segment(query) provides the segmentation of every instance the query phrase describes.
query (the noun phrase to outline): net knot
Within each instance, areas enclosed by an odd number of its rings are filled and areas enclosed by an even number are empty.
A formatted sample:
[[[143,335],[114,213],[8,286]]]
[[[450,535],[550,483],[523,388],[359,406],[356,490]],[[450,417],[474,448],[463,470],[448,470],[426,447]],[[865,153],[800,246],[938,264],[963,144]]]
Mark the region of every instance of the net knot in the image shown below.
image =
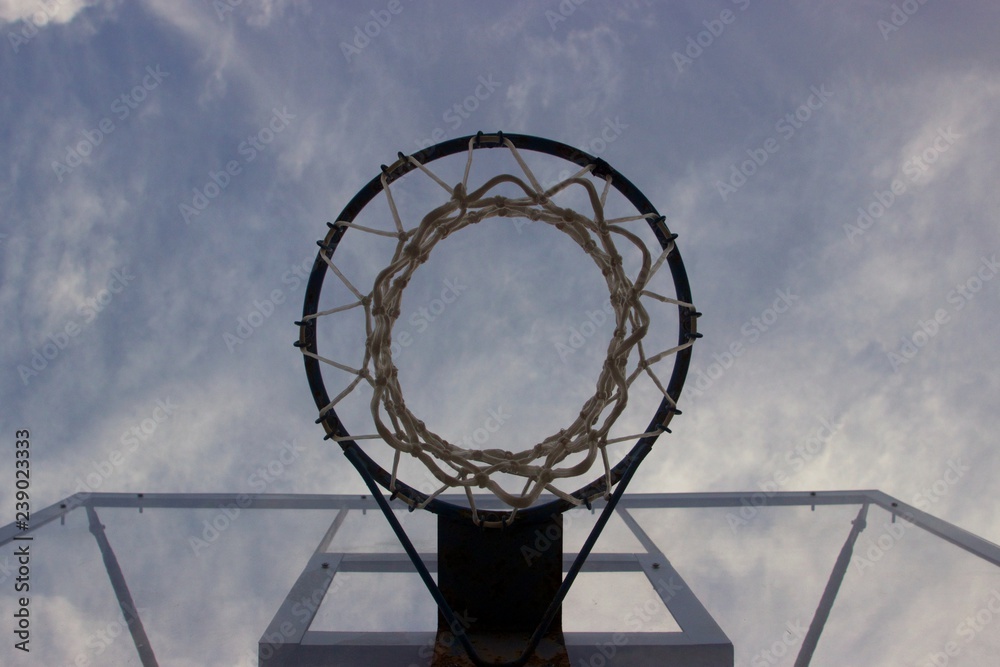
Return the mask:
[[[415,261],[418,265],[426,262],[429,254],[429,249],[422,246],[415,241],[412,241],[403,248],[403,254],[411,263]]]

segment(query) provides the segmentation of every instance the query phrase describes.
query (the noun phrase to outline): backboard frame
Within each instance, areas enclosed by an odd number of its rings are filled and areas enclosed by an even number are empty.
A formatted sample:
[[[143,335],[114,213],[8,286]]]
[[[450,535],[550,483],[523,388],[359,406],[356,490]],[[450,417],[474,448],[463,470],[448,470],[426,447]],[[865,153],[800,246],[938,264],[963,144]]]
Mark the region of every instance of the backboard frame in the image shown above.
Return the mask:
[[[104,530],[96,513],[103,508],[135,508],[213,509],[236,502],[248,509],[283,510],[340,510],[339,514],[320,541],[321,550],[305,563],[303,573],[316,571],[332,580],[335,573],[364,567],[385,569],[407,567],[408,559],[404,554],[375,556],[341,556],[339,561],[324,551],[348,511],[378,510],[376,500],[369,495],[205,493],[199,494],[83,493],[70,496],[33,514],[30,529],[21,531],[12,523],[0,528],[0,547],[31,536],[41,528],[81,508],[96,519],[91,524],[102,553],[109,578],[130,629],[141,621],[140,614],[130,602],[127,583],[119,570],[116,575],[112,547],[108,539],[99,539]],[[768,507],[810,507],[837,505],[877,507],[971,554],[1000,569],[1000,546],[875,489],[853,491],[775,492],[764,499]],[[647,494],[625,494],[615,510],[628,525],[631,510],[685,508],[737,508],[761,505],[762,491],[728,492]],[[634,532],[647,555],[635,558],[592,554],[584,570],[619,567],[640,568],[646,576],[660,577],[671,568],[665,554],[652,552],[639,533]],[[357,636],[353,643],[386,653],[393,652],[392,633],[366,633],[365,637]],[[688,635],[706,637],[697,631],[697,612],[691,617],[677,599],[670,599],[668,607]],[[569,638],[572,646],[601,646],[603,638],[591,635]],[[156,664],[152,646],[136,646],[143,667]],[[629,661],[623,652],[614,664],[644,664]],[[299,648],[314,639],[304,630]],[[394,640],[414,641],[414,637],[399,637]],[[638,647],[642,638],[636,638],[632,645]],[[372,665],[399,663],[375,661]],[[275,620],[284,613],[278,608]],[[676,644],[679,638],[666,638]]]

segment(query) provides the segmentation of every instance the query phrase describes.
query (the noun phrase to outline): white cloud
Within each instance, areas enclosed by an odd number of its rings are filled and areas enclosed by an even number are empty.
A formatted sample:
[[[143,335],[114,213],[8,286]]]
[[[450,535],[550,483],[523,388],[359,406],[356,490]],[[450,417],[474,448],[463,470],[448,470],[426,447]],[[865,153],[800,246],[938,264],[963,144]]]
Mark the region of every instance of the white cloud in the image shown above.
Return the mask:
[[[11,157],[0,172],[0,299],[8,374],[0,386],[7,427],[32,429],[37,439],[36,509],[68,493],[168,396],[180,407],[107,481],[102,491],[253,491],[252,476],[294,438],[306,450],[265,489],[269,492],[364,493],[363,485],[335,444],[323,439],[295,340],[306,281],[291,268],[310,265],[326,225],[379,169],[441,132],[445,139],[494,130],[546,136],[598,153],[645,193],[676,231],[706,338],[698,340],[678,416],[638,473],[634,491],[752,490],[782,471],[785,490],[878,487],[910,503],[941,478],[953,458],[970,467],[928,510],[997,542],[1000,529],[988,503],[1000,465],[994,446],[999,278],[969,282],[1000,247],[996,171],[998,78],[984,66],[997,50],[984,9],[927,3],[888,43],[875,27],[884,7],[793,10],[754,2],[680,75],[669,55],[716,13],[652,3],[584,4],[552,29],[544,13],[560,3],[446,7],[402,0],[402,10],[349,62],[340,47],[382,7],[360,3],[237,2],[220,20],[211,1],[156,0],[115,13],[120,24],[87,22],[104,7],[66,0],[3,72],[8,94],[0,152]],[[405,392],[427,424],[460,437],[479,427],[494,404],[512,396],[511,427],[490,440],[503,446],[552,431],[592,390],[603,342],[563,364],[554,348],[607,292],[592,263],[567,251],[562,235],[514,236],[490,220],[444,241],[406,289],[404,318],[440,293],[442,280],[462,274],[469,291],[398,359]],[[303,516],[290,528],[272,516],[248,513],[205,560],[195,557],[185,539],[206,516],[126,511],[108,514],[111,536],[138,596],[150,602],[209,588],[242,592],[222,620],[243,630],[219,643],[216,664],[232,664],[256,640],[298,572],[276,561],[303,562],[332,518]],[[824,582],[812,575],[831,565],[855,512],[805,510],[787,535],[773,513],[735,536],[718,513],[656,524],[737,636],[743,661],[804,604],[810,614]],[[98,620],[118,612],[84,521],[42,529],[60,547],[69,543],[92,568],[39,570],[39,606],[73,636],[51,643],[45,664],[70,664]],[[845,583],[841,619],[867,613],[876,626],[903,608],[916,628],[940,589],[907,597],[898,575],[916,582],[930,565],[962,591],[975,582],[950,545],[923,565],[911,562],[933,546],[917,537],[888,556],[896,565]],[[110,272],[127,265],[138,277],[27,385],[16,368],[106,286]],[[187,615],[179,606],[149,612],[154,647],[167,653],[191,636],[176,664],[211,664],[212,607]],[[395,244],[348,231],[336,261],[369,286]],[[141,80],[146,63],[160,63],[173,77],[120,124],[110,103]],[[51,165],[106,115],[116,118],[116,129],[60,182]],[[715,184],[772,136],[781,146],[731,197],[722,200]],[[365,335],[360,320],[331,329],[320,352],[357,364]],[[398,189],[411,224],[448,196],[425,176],[419,186]],[[789,139],[775,124],[823,84],[834,93]],[[658,399],[654,386],[637,380],[622,430],[643,429]],[[890,356],[941,308],[950,316],[907,362],[894,369]],[[726,571],[768,612],[744,619],[719,571]],[[395,543],[371,515],[344,530],[384,549]],[[479,151],[472,182],[491,170],[517,170],[504,151]],[[0,3],[5,32],[21,30],[37,3]],[[351,432],[366,432],[368,402],[363,394],[344,404]],[[835,424],[815,455],[800,464],[789,458],[825,425]],[[949,638],[925,635],[908,646],[914,664]],[[844,230],[875,202],[885,210],[858,236]],[[892,655],[890,632],[863,649],[874,665]],[[296,116],[285,131],[262,135],[276,106]],[[431,165],[450,183],[462,178],[461,156]],[[769,320],[776,289],[796,294],[795,307]],[[188,225],[178,211],[198,189],[206,205]],[[393,225],[382,203],[365,220],[383,230]],[[235,348],[225,339],[253,315],[255,324]],[[934,164],[914,172],[908,161],[935,147]],[[960,285],[978,286],[960,310],[950,295]],[[258,135],[270,141],[251,158],[238,147]],[[934,628],[955,628],[961,609],[951,606]],[[474,97],[481,76],[499,82],[491,95]],[[457,127],[446,115],[474,96]],[[950,126],[959,137],[944,150],[940,132]],[[0,505],[13,506],[9,484],[0,486]],[[883,205],[895,178],[907,187]],[[609,141],[601,133],[618,120],[624,127]],[[260,549],[281,533],[283,550]],[[56,570],[79,582],[61,589]],[[366,441],[387,466],[392,456]],[[656,332],[673,341],[676,324]],[[762,599],[760,581],[777,582]],[[113,649],[133,657],[126,639]],[[219,176],[235,160],[239,173]]]
[[[50,23],[65,24],[71,22],[77,14],[88,7],[100,4],[109,5],[113,3],[106,0],[1,0],[0,5],[0,21],[11,23],[24,20],[40,28]]]

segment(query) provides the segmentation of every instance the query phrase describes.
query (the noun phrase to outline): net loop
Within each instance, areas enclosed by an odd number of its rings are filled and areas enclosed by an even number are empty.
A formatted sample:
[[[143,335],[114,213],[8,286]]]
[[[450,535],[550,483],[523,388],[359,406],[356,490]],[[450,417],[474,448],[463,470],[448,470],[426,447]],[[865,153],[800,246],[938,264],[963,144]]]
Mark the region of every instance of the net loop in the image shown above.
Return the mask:
[[[395,230],[387,233],[339,221],[335,224],[394,239],[398,246],[389,264],[377,275],[370,294],[362,295],[325,253],[320,253],[325,263],[357,298],[356,303],[315,314],[315,318],[363,306],[367,336],[364,363],[359,370],[317,356],[320,360],[357,375],[352,384],[327,407],[327,411],[364,379],[373,389],[370,407],[378,437],[395,449],[389,488],[395,490],[401,453],[418,458],[442,486],[420,503],[420,507],[448,488],[465,488],[475,524],[482,521],[472,498],[472,489],[486,489],[514,510],[531,506],[545,490],[576,505],[582,501],[553,486],[556,480],[587,473],[600,457],[608,490],[613,484],[606,446],[625,439],[609,436],[610,430],[627,405],[629,385],[641,374],[648,374],[661,392],[675,404],[651,369],[655,363],[693,344],[693,340],[647,358],[641,344],[651,321],[642,298],[693,309],[693,305],[649,291],[648,283],[674,250],[673,239],[654,257],[639,237],[619,223],[652,218],[652,213],[608,220],[603,214],[612,180],[606,164],[599,160],[545,190],[511,141],[499,135],[496,144],[509,150],[522,173],[497,175],[471,190],[468,182],[477,138],[471,138],[463,180],[451,187],[413,156],[402,158],[449,193],[447,201],[424,216],[414,228],[406,230],[391,191],[393,179],[385,172],[381,178]],[[400,316],[402,295],[416,269],[428,260],[435,245],[455,232],[489,218],[520,218],[547,224],[564,233],[589,256],[604,277],[608,289],[614,329],[593,395],[585,401],[573,423],[519,452],[497,449],[478,450],[455,445],[432,431],[407,408],[392,357],[392,328]],[[589,205],[587,214],[554,204],[551,196],[569,188],[581,188]],[[641,262],[635,277],[628,276],[616,242],[625,244]],[[500,474],[522,477],[525,485],[518,492],[509,492],[495,479]],[[518,188],[524,195],[513,198],[494,193],[494,188],[504,184]],[[627,369],[632,352],[638,352],[638,365],[632,372]],[[600,193],[587,175],[599,175],[603,181]]]

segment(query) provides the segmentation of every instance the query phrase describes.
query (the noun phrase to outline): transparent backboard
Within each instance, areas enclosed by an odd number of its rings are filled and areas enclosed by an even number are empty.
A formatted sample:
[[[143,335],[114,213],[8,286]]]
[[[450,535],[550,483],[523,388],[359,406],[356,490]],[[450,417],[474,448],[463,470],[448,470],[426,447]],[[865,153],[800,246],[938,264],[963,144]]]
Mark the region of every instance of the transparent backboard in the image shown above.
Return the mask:
[[[626,494],[563,606],[563,630],[582,639],[571,653],[572,665],[643,664],[636,640],[656,636],[650,655],[669,644],[732,646],[728,665],[993,665],[1000,652],[1000,548],[875,491],[762,494]],[[253,666],[270,663],[261,643],[286,619],[305,624],[302,635],[279,640],[321,642],[332,637],[375,645],[391,637],[408,641],[405,665],[428,665],[437,621],[436,606],[372,498],[360,496],[182,495],[96,494],[59,503],[38,514],[30,532],[4,527],[0,555],[4,618],[16,631],[21,594],[28,599],[29,653],[16,649],[17,635],[8,632],[0,648],[0,665],[68,665]],[[396,515],[433,571],[436,547],[436,517],[400,507]],[[567,563],[577,553],[603,508],[597,505],[564,514],[564,550]],[[302,589],[302,579],[312,563],[328,572],[326,586]],[[27,593],[14,593],[25,549],[28,553]],[[549,549],[548,536],[540,531],[536,549]]]

